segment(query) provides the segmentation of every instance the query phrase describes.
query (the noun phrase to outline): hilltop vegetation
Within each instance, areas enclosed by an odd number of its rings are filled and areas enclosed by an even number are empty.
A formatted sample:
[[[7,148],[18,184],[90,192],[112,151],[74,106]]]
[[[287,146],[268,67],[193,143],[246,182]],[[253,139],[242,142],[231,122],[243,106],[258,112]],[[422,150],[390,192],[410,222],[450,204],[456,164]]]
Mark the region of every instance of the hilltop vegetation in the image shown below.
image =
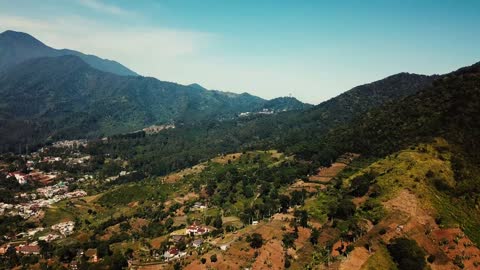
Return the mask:
[[[317,164],[328,165],[341,154],[322,139],[330,130],[341,125],[345,125],[355,117],[367,111],[413,94],[430,85],[435,77],[401,73],[373,83],[357,87],[333,99],[306,110],[300,111],[283,112],[272,116],[260,116],[256,115],[229,121],[220,122],[207,120],[189,124],[151,136],[119,136],[111,138],[107,143],[100,142],[92,145],[92,151],[105,153],[133,160],[132,164],[137,169],[160,175],[186,167],[192,166],[199,162],[213,157],[217,154],[256,149],[279,149],[284,152],[298,155]]]

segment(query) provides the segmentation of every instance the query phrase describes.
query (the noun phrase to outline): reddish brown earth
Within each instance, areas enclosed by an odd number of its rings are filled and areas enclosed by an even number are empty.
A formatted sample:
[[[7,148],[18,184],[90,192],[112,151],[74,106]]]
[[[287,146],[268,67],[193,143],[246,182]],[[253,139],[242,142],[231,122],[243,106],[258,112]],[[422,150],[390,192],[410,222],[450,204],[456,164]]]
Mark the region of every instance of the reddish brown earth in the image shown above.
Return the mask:
[[[232,161],[236,160],[242,156],[242,153],[232,153],[234,154],[229,154],[220,156],[212,159],[212,161],[218,163],[223,164],[227,164],[229,160]]]
[[[347,165],[348,164],[336,162],[338,163],[333,163],[330,167],[326,168],[327,167],[320,167],[318,170],[316,175],[309,176],[309,180],[313,182],[327,183],[340,172],[347,166]]]
[[[382,238],[387,241],[396,237],[407,237],[413,239],[430,255],[434,255],[436,259],[430,266],[433,270],[438,269],[460,269],[452,263],[456,255],[461,256],[466,269],[480,269],[474,266],[475,261],[480,263],[480,250],[474,246],[470,239],[458,228],[441,228],[435,223],[433,210],[426,208],[413,193],[407,190],[403,190],[394,198],[385,203],[385,207],[392,213],[391,217],[384,220],[381,225],[388,228],[387,232]]]
[[[371,255],[368,251],[368,250],[363,247],[357,247],[351,252],[341,264],[339,268],[341,270],[360,270],[361,268]]]
[[[291,185],[288,189],[288,191],[298,190],[302,190],[304,189],[308,192],[312,193],[313,192],[317,192],[326,189],[326,186],[322,184],[310,182],[305,182],[301,180],[297,180],[296,182]]]

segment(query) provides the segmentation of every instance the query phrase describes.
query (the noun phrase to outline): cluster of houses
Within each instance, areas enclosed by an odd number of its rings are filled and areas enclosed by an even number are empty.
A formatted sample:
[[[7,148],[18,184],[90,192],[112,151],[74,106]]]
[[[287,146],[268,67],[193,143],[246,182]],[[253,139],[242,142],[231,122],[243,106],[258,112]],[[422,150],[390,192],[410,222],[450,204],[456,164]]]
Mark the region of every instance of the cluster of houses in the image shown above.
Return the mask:
[[[150,134],[158,133],[159,132],[163,130],[171,129],[175,128],[175,125],[173,124],[168,124],[164,125],[154,125],[147,127],[143,129],[142,129],[145,133]]]
[[[192,240],[192,238],[187,236],[200,236],[205,234],[209,232],[209,228],[204,226],[199,225],[194,223],[185,229],[185,234],[178,234],[170,235],[169,241],[172,245],[168,250],[164,252],[163,257],[166,262],[177,259],[187,256],[187,252],[183,251],[178,248],[180,243],[184,243],[188,246],[195,248],[201,247],[204,242],[204,239],[200,237],[196,239]]]
[[[164,259],[168,262],[169,261],[181,258],[187,255],[187,252],[179,250],[176,246],[174,246],[167,250],[163,255]],[[172,235],[169,240],[175,244],[177,244],[181,242],[184,242],[188,239],[186,239],[185,235]],[[198,248],[204,243],[204,239],[203,238],[199,238],[194,240],[189,244],[194,248]]]
[[[12,172],[7,175],[10,177],[14,177],[20,185],[22,185],[26,184],[29,177],[28,175],[22,172],[18,172]]]
[[[41,213],[41,209],[63,200],[73,198],[83,197],[87,195],[86,191],[81,190],[77,190],[70,192],[64,192],[69,190],[62,187],[53,188],[51,187],[47,187],[45,188],[40,188],[40,191],[36,190],[40,195],[46,197],[39,199],[34,199],[38,196],[35,194],[25,194],[27,193],[20,194],[20,197],[24,199],[32,199],[26,202],[14,204],[9,204],[0,202],[0,215],[8,215],[13,216],[18,215],[25,219],[27,219],[33,216],[38,217]],[[59,190],[65,193],[60,194]]]
[[[117,180],[119,177],[129,175],[132,173],[137,172],[135,171],[130,172],[126,171],[122,171],[117,175],[116,175],[109,177],[105,179],[105,182],[109,182]]]
[[[264,109],[258,112],[243,112],[239,114],[239,117],[246,117],[251,115],[255,115],[259,114],[264,115],[269,115],[274,114],[274,111],[272,110]]]
[[[174,247],[166,251],[163,255],[165,259],[166,262],[173,260],[181,258],[186,256],[187,254],[188,253],[184,251],[180,251],[178,248]]]
[[[54,196],[54,195],[58,195],[66,193],[68,191],[68,187],[64,182],[60,182],[54,185],[40,188],[36,188],[38,189],[36,190],[38,194],[46,198],[50,198]]]
[[[57,148],[75,148],[81,146],[85,147],[86,146],[87,146],[88,141],[85,139],[80,139],[78,140],[66,140],[54,142],[52,145],[52,147]]]
[[[42,236],[41,235],[38,239],[43,241],[50,242],[55,241],[53,240],[61,239],[62,237],[61,235],[53,233],[49,233],[49,234]]]
[[[60,157],[45,157],[39,162],[44,163],[51,163],[58,162],[62,161],[62,158]]]
[[[186,234],[189,235],[202,235],[209,232],[209,229],[206,227],[199,225],[198,225],[195,223],[186,228]]]
[[[207,206],[205,205],[201,202],[194,202],[196,203],[192,206],[190,210],[193,211],[199,211],[207,209]]]
[[[13,249],[15,250],[17,254],[30,255],[39,255],[41,250],[41,249],[37,242],[30,243],[28,244],[24,242],[20,242],[22,243],[13,243],[0,247],[0,255],[4,255],[9,249]]]
[[[34,171],[32,166],[27,168],[31,171],[28,174],[18,171],[7,173],[7,177],[12,178],[13,178],[21,185],[23,185],[30,181],[31,182],[38,182],[44,184],[48,184],[53,181],[52,180],[56,178],[58,173],[54,173],[46,174],[40,171]]]
[[[79,165],[83,164],[87,162],[91,159],[91,157],[90,155],[86,155],[84,156],[76,157],[72,157],[67,159],[67,164],[70,165]]]
[[[75,223],[72,221],[69,221],[60,223],[51,226],[51,230],[55,232],[47,233],[49,234],[41,236],[37,239],[42,240],[48,242],[63,238],[72,234],[73,234],[75,227]]]
[[[23,219],[27,219],[33,216],[38,217],[41,215],[40,207],[41,206],[36,203],[31,203],[15,204],[8,204],[0,202],[0,215],[6,215],[15,216],[17,215],[23,218]]]
[[[17,238],[28,237],[30,239],[32,239],[34,235],[45,230],[44,229],[43,227],[38,227],[36,228],[30,229],[25,232],[18,233],[16,236]]]
[[[68,236],[72,234],[74,232],[75,224],[73,221],[66,221],[68,222],[64,222],[52,225],[51,228],[52,230],[57,231],[64,236]]]

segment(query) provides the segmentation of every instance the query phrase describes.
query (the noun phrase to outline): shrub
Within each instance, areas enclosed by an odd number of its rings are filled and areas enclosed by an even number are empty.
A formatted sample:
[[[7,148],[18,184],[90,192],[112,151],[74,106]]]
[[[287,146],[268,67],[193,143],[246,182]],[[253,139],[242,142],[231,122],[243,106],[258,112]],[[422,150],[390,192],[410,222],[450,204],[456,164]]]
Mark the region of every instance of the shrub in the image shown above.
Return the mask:
[[[422,270],[426,266],[425,257],[425,253],[418,245],[415,241],[410,239],[404,238],[396,238],[392,243],[387,246],[387,248],[393,259],[398,266],[399,270]]]
[[[452,189],[449,184],[445,182],[446,181],[440,178],[436,178],[432,180],[435,187],[438,191],[447,192],[452,190]]]
[[[210,260],[212,263],[218,262],[217,261],[217,256],[218,255],[215,254],[211,255]]]
[[[345,220],[353,216],[356,210],[356,207],[351,200],[347,199],[344,199],[339,202],[338,206],[332,206],[330,209],[329,215],[330,217],[337,218]]]
[[[262,235],[257,233],[253,233],[250,237],[249,239],[250,245],[252,248],[256,249],[260,248],[263,244],[263,239]]]
[[[345,253],[348,254],[353,251],[355,247],[351,244],[347,246],[346,249]]]
[[[465,267],[461,257],[462,256],[456,255],[453,262],[455,265],[462,269]]]
[[[217,215],[214,221],[213,222],[213,226],[218,229],[222,228],[223,224],[222,219],[220,215]]]
[[[318,241],[318,239],[320,236],[320,231],[318,230],[319,229],[313,228],[309,239],[310,241],[313,245],[317,245]]]
[[[361,197],[365,195],[368,191],[372,180],[376,177],[370,174],[364,174],[353,179],[351,185],[351,194],[357,197]]]

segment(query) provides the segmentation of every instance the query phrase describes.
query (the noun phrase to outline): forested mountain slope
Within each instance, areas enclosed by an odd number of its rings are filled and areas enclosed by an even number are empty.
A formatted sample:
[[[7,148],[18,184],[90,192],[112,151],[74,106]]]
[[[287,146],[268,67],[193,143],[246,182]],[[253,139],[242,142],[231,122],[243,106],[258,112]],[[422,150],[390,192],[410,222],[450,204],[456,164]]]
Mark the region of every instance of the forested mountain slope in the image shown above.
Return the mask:
[[[381,156],[406,147],[413,143],[417,143],[436,137],[442,137],[460,146],[475,160],[480,160],[479,150],[480,126],[480,63],[473,65],[448,74],[435,81],[433,85],[418,93],[387,105],[355,119],[350,125],[334,130],[325,138],[325,142],[338,148],[340,152],[346,149],[350,149],[359,152]]]
[[[247,94],[235,94],[199,89],[141,76],[121,76],[95,69],[76,56],[62,56],[58,57],[35,58],[19,64],[0,73],[0,123],[0,143],[4,150],[18,149],[18,145],[33,145],[45,142],[49,137],[53,140],[69,138],[92,138],[109,135],[132,132],[154,124],[174,123],[178,125],[189,124],[202,120],[221,121],[234,118],[241,112],[262,110],[269,101]],[[280,105],[275,108],[283,110],[292,108]]]
[[[242,149],[265,149],[278,148],[289,152],[311,157],[323,149],[319,144],[321,138],[327,134],[329,130],[339,125],[348,123],[353,118],[371,109],[380,107],[386,103],[411,95],[430,85],[436,77],[401,73],[370,84],[359,86],[339,96],[305,111],[296,111],[280,113],[272,116],[253,116],[220,123],[216,121],[204,121],[200,123],[183,125],[174,130],[169,130],[153,136],[143,136],[139,133],[137,138],[127,137],[121,137],[111,138],[109,143],[92,144],[92,151],[104,151],[115,155],[124,156],[134,160],[135,164],[154,174],[162,174],[195,164],[200,160],[207,159],[219,153],[235,151]],[[329,151],[329,159],[335,159],[335,151]],[[317,159],[322,162],[329,162],[324,159]]]

